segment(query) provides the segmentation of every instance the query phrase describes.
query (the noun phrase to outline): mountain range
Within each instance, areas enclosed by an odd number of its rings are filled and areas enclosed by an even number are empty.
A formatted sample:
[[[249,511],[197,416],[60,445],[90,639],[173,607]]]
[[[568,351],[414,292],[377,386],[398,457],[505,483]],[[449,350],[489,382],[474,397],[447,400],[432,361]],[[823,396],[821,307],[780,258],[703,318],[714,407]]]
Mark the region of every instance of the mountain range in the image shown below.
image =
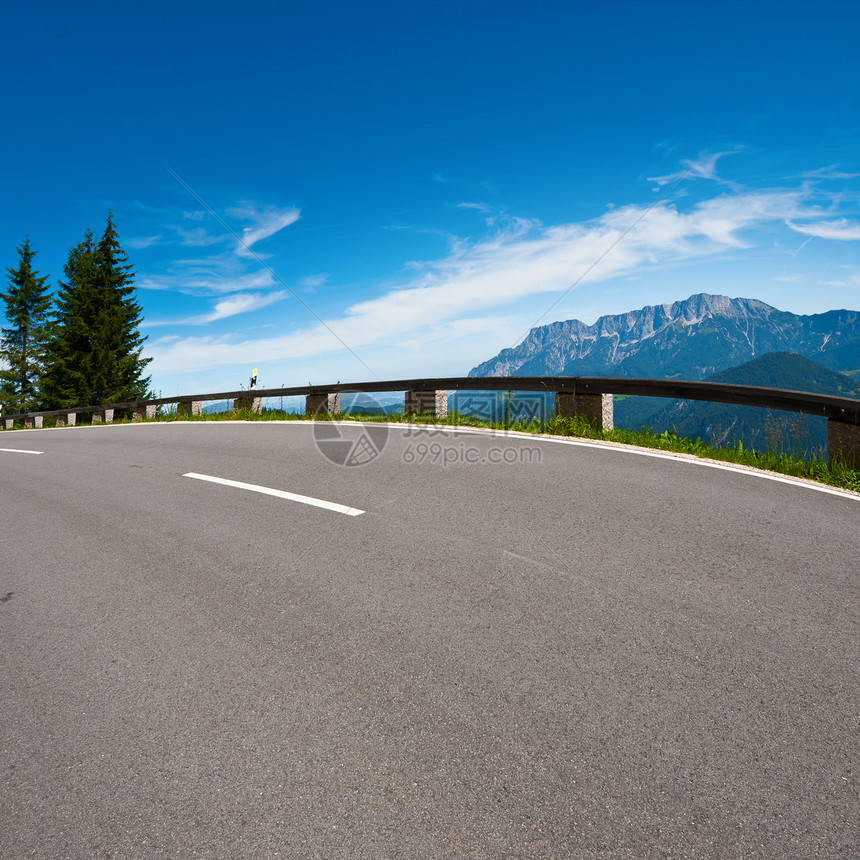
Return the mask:
[[[673,304],[650,306],[624,314],[603,316],[590,326],[574,319],[534,328],[522,343],[473,368],[469,376],[573,375],[702,380],[860,397],[857,375],[860,370],[860,313],[841,309],[813,315],[798,315],[777,309],[758,300],[699,294]],[[826,449],[826,419],[722,404],[639,397],[616,397],[615,426],[636,429],[646,426],[657,433],[667,429],[717,445],[743,443],[746,448],[783,450],[806,455]]]
[[[542,375],[610,376],[637,378],[672,378],[700,380],[713,373],[736,366],[770,352],[791,352],[809,358],[832,370],[850,374],[860,372],[860,311],[835,310],[813,315],[798,315],[777,309],[758,300],[703,294],[697,294],[684,301],[647,307],[623,314],[602,316],[592,326],[575,319],[533,328],[523,342],[472,369],[470,376],[511,376]]]

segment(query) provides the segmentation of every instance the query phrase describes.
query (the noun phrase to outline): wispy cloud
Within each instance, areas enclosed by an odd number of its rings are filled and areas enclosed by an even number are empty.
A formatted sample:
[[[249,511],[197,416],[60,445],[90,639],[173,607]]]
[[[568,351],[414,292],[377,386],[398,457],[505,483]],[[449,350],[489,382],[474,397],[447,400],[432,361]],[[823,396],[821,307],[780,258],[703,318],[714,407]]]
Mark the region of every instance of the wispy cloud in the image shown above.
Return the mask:
[[[737,154],[738,150],[731,150],[714,153],[702,152],[696,160],[686,159],[682,160],[683,169],[663,176],[649,177],[647,181],[653,182],[662,187],[671,183],[683,177],[687,179],[701,178],[706,179],[718,179],[716,172],[716,163],[719,158],[725,155]]]
[[[806,239],[793,251],[789,252],[793,258],[796,258],[803,249],[812,241],[813,237],[811,236]]]
[[[492,213],[494,211],[492,207],[483,203],[464,202],[456,204],[457,208],[467,209],[473,209],[486,214]]]
[[[184,226],[180,223],[165,225],[172,235],[164,243],[202,249],[198,257],[187,259],[175,259],[166,272],[145,274],[140,280],[139,287],[146,290],[173,291],[194,296],[211,296],[257,291],[254,296],[233,297],[220,302],[212,312],[194,317],[183,322],[205,323],[220,320],[253,307],[261,307],[283,299],[285,292],[261,293],[277,287],[277,279],[269,268],[248,270],[256,255],[252,250],[254,244],[277,233],[300,217],[299,210],[293,207],[279,207],[263,205],[253,201],[243,201],[225,211],[228,217],[246,223],[238,242],[233,234],[219,224],[214,230],[206,226]],[[203,222],[208,219],[214,220],[212,214],[203,210],[181,212],[183,222]],[[163,237],[153,236],[128,243],[133,247],[147,247]]]
[[[804,172],[801,176],[807,179],[817,179],[821,178],[828,179],[850,179],[857,178],[860,174],[844,172],[839,170],[840,165],[836,164],[810,171]]]
[[[814,237],[835,240],[860,240],[860,222],[854,222],[843,218],[833,221],[800,224],[787,221],[788,226],[795,231]]]
[[[281,301],[289,295],[286,291],[278,291],[266,294],[258,293],[250,293],[231,296],[217,302],[210,313],[202,317],[200,321],[204,324],[224,319],[240,314],[251,312]]]
[[[330,331],[356,350],[370,349],[395,338],[400,344],[419,340],[443,326],[469,327],[469,320],[494,316],[493,311],[537,295],[557,296],[588,271],[583,283],[605,281],[665,265],[741,251],[755,244],[757,232],[767,225],[780,227],[790,221],[813,226],[826,212],[811,202],[812,190],[804,188],[730,191],[680,209],[677,204],[666,202],[654,207],[635,205],[613,208],[599,218],[584,222],[546,226],[535,220],[510,217],[491,235],[477,242],[457,241],[444,258],[412,264],[410,277],[378,297],[350,305],[341,316],[288,334],[254,340],[234,341],[229,338],[187,338],[152,344],[155,355],[154,371],[167,372],[179,367],[202,369],[226,364],[317,356],[342,348]],[[829,237],[843,239],[850,233],[844,224]],[[611,246],[612,250],[595,267],[593,262]]]
[[[252,201],[245,201],[227,210],[226,214],[241,221],[250,221],[251,223],[243,228],[241,235],[241,242],[237,243],[236,250],[237,255],[244,257],[255,256],[251,252],[252,246],[256,243],[275,234],[286,227],[296,222],[300,217],[300,211],[294,207],[282,208],[271,206],[263,207]]]
[[[187,267],[183,270],[159,276],[148,276],[143,278],[138,285],[142,289],[163,291],[168,290],[190,295],[206,296],[252,290],[266,289],[275,287],[276,283],[272,275],[268,270],[240,273],[223,261],[204,260],[202,261],[188,261]]]
[[[313,292],[320,287],[326,284],[330,276],[328,273],[319,273],[301,278],[299,284],[309,292]]]
[[[451,188],[457,188],[471,192],[498,194],[499,189],[493,181],[488,180],[478,181],[461,179],[443,175],[440,171],[433,176],[433,181]]]
[[[785,237],[801,233],[827,241],[853,240],[860,229],[858,221],[835,217],[843,211],[854,217],[856,203],[823,191],[814,179],[805,179],[794,187],[744,189],[720,179],[722,192],[695,201],[682,195],[653,204],[609,207],[600,217],[580,222],[546,225],[534,219],[500,215],[487,235],[475,241],[452,237],[446,254],[438,259],[413,262],[377,297],[360,301],[303,328],[262,337],[218,336],[164,338],[150,343],[156,373],[211,369],[236,364],[303,359],[319,367],[342,353],[344,343],[373,362],[372,355],[390,352],[393,343],[403,356],[419,344],[470,343],[469,332],[486,344],[520,334],[523,326],[575,285],[619,281],[704,260],[731,258],[786,246]],[[208,317],[243,307],[234,295],[241,290],[265,295],[274,283],[251,291],[251,281],[230,290],[222,311],[213,307]],[[715,178],[719,153],[686,163],[690,175]],[[220,285],[204,270],[196,271],[193,289],[217,292]],[[856,286],[854,273],[849,273],[833,285]],[[461,208],[484,212],[481,203],[466,203]],[[312,275],[299,284],[314,287]],[[249,308],[257,301],[256,295],[247,299]],[[491,339],[492,320],[498,328]]]
[[[227,242],[229,237],[222,234],[214,234],[202,227],[188,230],[173,224],[172,227],[179,241],[183,246],[192,247],[209,247]]]
[[[151,215],[157,215],[162,216],[168,214],[168,210],[150,205],[138,200],[133,200],[131,205],[138,211]]]
[[[162,234],[152,236],[132,238],[125,240],[125,244],[129,247],[135,249],[144,249],[152,246],[158,243],[162,240]]]
[[[203,325],[260,309],[285,299],[289,295],[285,290],[269,293],[253,293],[241,294],[227,297],[216,302],[211,311],[205,314],[186,317],[181,319],[155,320],[144,320],[141,327],[146,328],[154,328],[172,326]]]
[[[176,223],[165,224],[163,228],[168,233],[127,241],[131,247],[145,248],[160,241],[166,244],[178,244],[188,247],[210,247],[218,245],[234,245],[233,252],[238,257],[247,258],[256,256],[251,251],[254,244],[277,233],[300,218],[300,211],[294,207],[279,207],[260,204],[254,201],[243,201],[235,206],[228,208],[225,215],[246,225],[234,231],[239,240],[221,225],[216,224],[212,227],[198,226],[187,227]],[[214,221],[212,214],[204,210],[182,211],[179,217],[186,222]]]

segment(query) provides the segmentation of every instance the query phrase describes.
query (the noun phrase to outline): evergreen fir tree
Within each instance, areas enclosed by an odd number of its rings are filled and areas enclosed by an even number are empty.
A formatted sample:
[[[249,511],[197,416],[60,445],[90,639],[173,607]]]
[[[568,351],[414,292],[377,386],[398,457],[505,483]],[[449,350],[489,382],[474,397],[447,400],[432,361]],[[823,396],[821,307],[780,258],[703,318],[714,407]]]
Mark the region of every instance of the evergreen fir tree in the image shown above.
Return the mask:
[[[76,405],[94,405],[144,399],[148,396],[149,377],[142,377],[142,371],[151,359],[142,357],[143,338],[137,330],[141,320],[141,308],[135,298],[134,274],[120,245],[110,212],[104,233],[96,245],[89,230],[82,242],[71,249],[64,271],[65,278],[57,297],[57,310],[47,356],[47,366],[43,387],[45,404],[50,408],[69,408]]]
[[[5,306],[5,316],[9,327],[0,329],[0,358],[5,366],[0,371],[0,401],[6,414],[36,410],[38,406],[40,379],[47,336],[49,310],[51,302],[46,276],[41,276],[33,269],[32,260],[36,253],[30,246],[29,237],[18,249],[19,263],[16,269],[8,268],[9,286],[6,292],[0,294]]]
[[[45,370],[42,381],[42,404],[49,409],[73,407],[79,405],[91,405],[92,392],[88,380],[88,358],[91,352],[91,331],[94,273],[94,247],[92,233],[88,229],[83,240],[71,249],[64,267],[65,281],[60,281],[46,354]]]

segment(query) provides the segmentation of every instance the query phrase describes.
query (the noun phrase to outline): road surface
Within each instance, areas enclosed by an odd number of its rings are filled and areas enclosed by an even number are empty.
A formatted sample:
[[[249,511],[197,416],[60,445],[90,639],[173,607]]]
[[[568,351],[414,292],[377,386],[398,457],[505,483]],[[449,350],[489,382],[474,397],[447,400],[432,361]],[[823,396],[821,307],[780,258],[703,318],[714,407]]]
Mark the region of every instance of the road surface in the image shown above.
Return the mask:
[[[362,466],[341,466],[325,456],[306,423],[174,423],[0,433],[0,649],[2,653],[0,818],[2,858],[855,858],[860,855],[858,784],[858,559],[860,555],[860,499],[672,458],[644,456],[617,448],[392,427],[380,454]],[[351,445],[365,430],[353,424],[342,431]]]

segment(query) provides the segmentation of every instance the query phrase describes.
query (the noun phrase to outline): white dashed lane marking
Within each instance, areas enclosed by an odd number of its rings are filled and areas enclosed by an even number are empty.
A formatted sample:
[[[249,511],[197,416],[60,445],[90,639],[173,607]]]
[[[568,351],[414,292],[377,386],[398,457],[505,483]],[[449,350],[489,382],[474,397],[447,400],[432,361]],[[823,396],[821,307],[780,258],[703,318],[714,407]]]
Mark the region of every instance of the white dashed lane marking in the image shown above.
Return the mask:
[[[227,479],[195,473],[187,473],[182,476],[186,477],[259,493],[333,511],[350,516],[355,516],[363,514],[363,510],[332,502],[285,491]]]

